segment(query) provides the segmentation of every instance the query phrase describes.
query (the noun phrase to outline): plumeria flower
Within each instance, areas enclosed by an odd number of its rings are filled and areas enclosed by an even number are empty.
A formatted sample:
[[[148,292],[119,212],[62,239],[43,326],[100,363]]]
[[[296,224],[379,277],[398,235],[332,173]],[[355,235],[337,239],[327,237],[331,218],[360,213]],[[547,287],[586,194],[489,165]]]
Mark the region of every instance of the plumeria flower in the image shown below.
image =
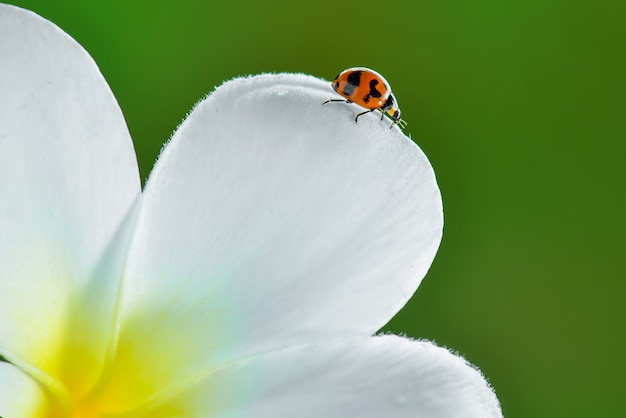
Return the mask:
[[[196,106],[166,145],[142,193],[133,145],[118,105],[93,60],[75,41],[51,23],[30,12],[0,4],[0,355],[0,416],[6,418],[351,417],[500,417],[498,400],[482,375],[463,359],[431,343],[390,335],[373,335],[407,302],[428,270],[440,242],[443,222],[442,204],[432,168],[421,150],[396,128],[391,130],[376,117],[362,118],[355,126],[351,106],[321,106],[333,93],[329,82],[305,75],[281,74],[235,79],[222,85]]]

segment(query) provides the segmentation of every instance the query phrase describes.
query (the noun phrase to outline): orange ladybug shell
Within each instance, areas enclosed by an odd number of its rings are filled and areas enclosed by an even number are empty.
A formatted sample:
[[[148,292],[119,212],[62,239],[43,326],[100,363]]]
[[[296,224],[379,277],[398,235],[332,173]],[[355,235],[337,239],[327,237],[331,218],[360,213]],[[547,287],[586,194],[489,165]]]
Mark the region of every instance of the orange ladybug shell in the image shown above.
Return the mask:
[[[356,67],[342,71],[335,79],[333,83],[333,89],[342,96],[358,105],[367,109],[378,109],[383,107],[392,90],[387,81],[378,73],[370,69],[362,67]]]

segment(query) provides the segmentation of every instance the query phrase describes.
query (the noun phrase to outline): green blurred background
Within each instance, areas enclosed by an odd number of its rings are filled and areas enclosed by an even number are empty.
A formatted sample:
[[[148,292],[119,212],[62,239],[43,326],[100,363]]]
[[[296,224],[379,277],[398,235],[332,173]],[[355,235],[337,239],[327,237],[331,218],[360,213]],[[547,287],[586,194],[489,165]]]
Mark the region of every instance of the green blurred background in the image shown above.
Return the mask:
[[[496,389],[506,417],[611,417],[624,415],[626,360],[623,352],[626,327],[624,255],[626,233],[624,188],[626,124],[626,1],[520,0],[341,2],[324,0],[307,2],[267,1],[13,1],[52,20],[79,41],[96,60],[120,102],[135,141],[142,176],[145,180],[161,147],[197,100],[222,82],[234,76],[261,72],[304,72],[330,79],[347,66],[368,66],[384,74],[393,87],[411,135],[429,157],[437,173],[444,200],[446,225],[443,243],[431,271],[414,297],[385,330],[431,340],[458,351],[482,370]]]

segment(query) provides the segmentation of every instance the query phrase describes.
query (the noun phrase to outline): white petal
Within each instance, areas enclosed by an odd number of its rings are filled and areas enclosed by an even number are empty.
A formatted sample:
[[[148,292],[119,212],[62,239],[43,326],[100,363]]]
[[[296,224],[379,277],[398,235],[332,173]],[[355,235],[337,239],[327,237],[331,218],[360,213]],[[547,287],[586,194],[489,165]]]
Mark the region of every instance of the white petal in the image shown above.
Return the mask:
[[[51,23],[30,12],[9,5],[0,5],[0,201],[0,353],[18,363],[27,363],[59,378],[88,382],[96,371],[85,367],[83,359],[101,361],[111,325],[111,317],[125,244],[123,223],[130,218],[129,212],[140,192],[139,176],[132,144],[121,112],[110,90],[92,59],[75,41]]]
[[[51,412],[47,397],[39,385],[13,365],[5,362],[0,362],[0,417],[9,418],[42,418],[49,417]]]
[[[200,383],[169,399],[163,399],[163,404],[151,410],[147,416],[157,416],[161,410],[174,410],[189,418],[212,416],[221,418],[232,417],[274,418],[347,417],[497,418],[502,416],[497,398],[481,374],[464,360],[428,342],[409,340],[393,336],[363,338],[307,346],[261,355],[224,368],[209,375]]]
[[[140,374],[155,382],[185,380],[200,367],[278,347],[333,335],[370,335],[390,319],[412,295],[431,263],[441,239],[442,215],[440,195],[431,166],[419,148],[398,130],[375,114],[363,116],[356,125],[352,118],[361,109],[341,103],[321,104],[335,95],[328,82],[308,76],[284,74],[237,79],[223,85],[196,107],[161,155],[148,183],[126,267],[120,342],[122,364],[141,369]],[[161,353],[143,354],[158,346]]]

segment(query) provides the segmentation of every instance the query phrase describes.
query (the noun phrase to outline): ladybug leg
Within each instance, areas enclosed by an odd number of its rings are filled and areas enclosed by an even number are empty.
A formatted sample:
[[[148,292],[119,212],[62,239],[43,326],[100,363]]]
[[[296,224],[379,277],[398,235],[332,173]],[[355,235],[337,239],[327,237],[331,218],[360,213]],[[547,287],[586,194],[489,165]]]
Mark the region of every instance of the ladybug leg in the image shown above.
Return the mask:
[[[358,118],[363,115],[369,113],[373,112],[373,111],[377,109],[372,109],[358,114],[355,116],[355,123],[358,123]]]
[[[328,103],[333,102],[337,102],[352,103],[352,101],[345,99],[330,99],[321,104],[326,105]]]

